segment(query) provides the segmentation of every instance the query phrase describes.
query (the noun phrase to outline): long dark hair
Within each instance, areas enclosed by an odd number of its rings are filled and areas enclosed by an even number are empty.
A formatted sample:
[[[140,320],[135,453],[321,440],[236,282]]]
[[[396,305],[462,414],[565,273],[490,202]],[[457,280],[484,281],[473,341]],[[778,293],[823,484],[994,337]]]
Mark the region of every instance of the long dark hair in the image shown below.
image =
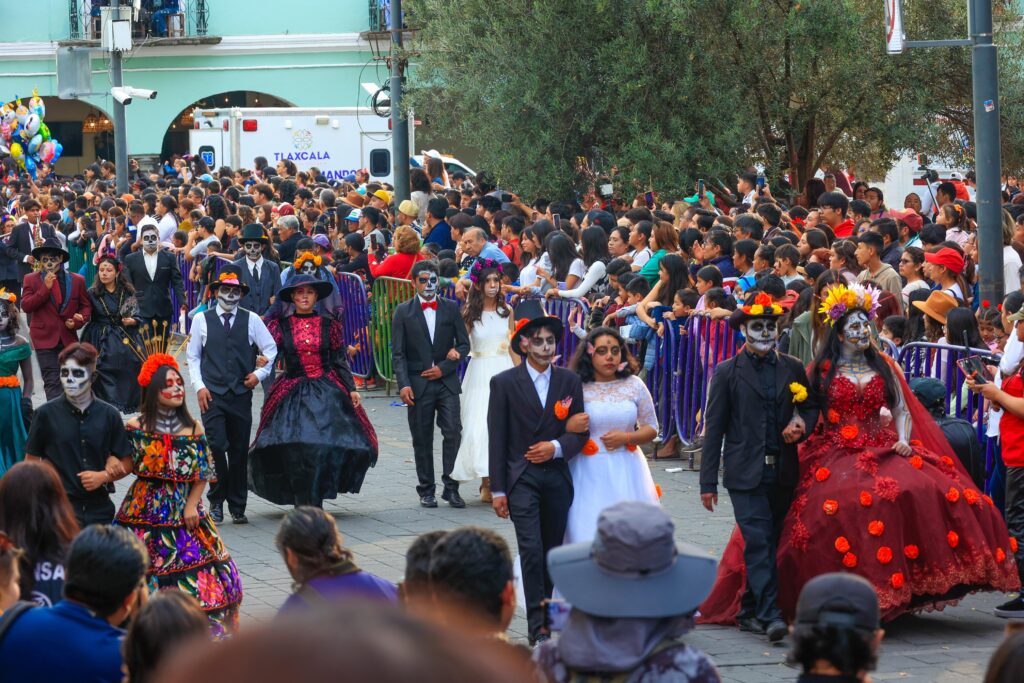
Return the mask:
[[[106,292],[106,288],[100,280],[98,273],[99,266],[107,262],[115,268],[115,288],[114,293],[117,294],[124,292],[130,295],[134,295],[135,291],[134,287],[128,280],[122,267],[122,263],[115,257],[110,255],[106,255],[99,258],[96,266],[97,272],[92,283],[91,292],[98,297],[102,296]]]
[[[470,289],[462,313],[463,319],[467,328],[471,331],[475,322],[481,320],[485,301],[484,286],[490,274],[497,274],[500,282],[501,277],[498,268],[484,268],[479,272],[477,281]],[[506,318],[510,315],[511,311],[499,287],[496,310],[501,317]]]
[[[689,286],[689,273],[684,259],[676,253],[670,253],[663,256],[658,265],[659,270],[663,268],[669,277],[667,284],[659,289],[659,302],[663,305],[671,306],[673,298],[676,292]]]
[[[981,337],[977,319],[971,310],[965,307],[958,307],[949,311],[947,315],[945,336],[948,344],[960,346],[964,344],[964,338],[966,333],[968,345],[972,348],[985,349],[988,347]]]
[[[582,258],[585,265],[588,268],[596,262],[600,261],[607,264],[610,259],[610,255],[608,251],[608,235],[602,227],[592,226],[584,230],[581,236]]]
[[[926,338],[925,320],[926,316],[923,310],[913,304],[916,302],[922,302],[926,301],[932,291],[924,287],[913,291],[908,295],[907,324],[905,343],[912,342],[921,341]]]
[[[829,331],[828,336],[816,355],[811,368],[811,383],[813,390],[821,397],[823,414],[829,408],[827,389],[831,384],[838,370],[842,343],[839,336],[843,325],[848,316],[861,309],[854,309],[835,322]],[[872,343],[864,352],[865,363],[883,378],[887,404],[894,407],[901,392],[889,364]]]
[[[160,390],[166,386],[166,380],[169,372],[175,372],[184,379],[182,373],[169,365],[162,365],[154,372],[148,385],[142,388],[142,395],[140,405],[139,423],[142,430],[148,432],[155,432],[157,416],[160,404],[159,399]],[[184,425],[194,430],[196,422],[189,412],[184,400],[176,410],[177,416]]]
[[[22,461],[10,468],[0,480],[0,527],[24,553],[20,560],[20,584],[22,596],[27,599],[35,584],[35,565],[39,560],[63,561],[69,546],[80,530],[70,503],[55,468],[47,461]]]
[[[625,368],[616,371],[615,376],[620,379],[633,375],[638,367],[638,363],[629,350],[622,336],[613,328],[601,326],[591,330],[584,341],[579,344],[570,364],[570,368],[576,372],[583,383],[594,382],[595,376],[592,356],[588,350],[588,346],[593,345],[600,336],[609,336],[615,339],[619,345],[622,353],[621,360],[626,363]]]
[[[154,674],[170,653],[186,640],[208,638],[209,622],[196,600],[181,590],[160,591],[134,615],[122,644],[123,659],[130,683],[148,683],[154,679]]]
[[[557,282],[565,282],[573,262],[578,258],[571,239],[562,232],[553,232],[546,239],[546,250],[552,266],[552,275]]]
[[[294,569],[296,582],[301,586],[312,579],[329,573],[341,563],[352,561],[352,552],[343,546],[341,535],[333,518],[322,509],[305,506],[299,506],[288,512],[282,521],[275,538],[275,544],[283,557],[286,550],[292,550],[300,565]]]
[[[1006,637],[990,658],[983,683],[1009,683],[1024,679],[1024,633],[1018,632]]]

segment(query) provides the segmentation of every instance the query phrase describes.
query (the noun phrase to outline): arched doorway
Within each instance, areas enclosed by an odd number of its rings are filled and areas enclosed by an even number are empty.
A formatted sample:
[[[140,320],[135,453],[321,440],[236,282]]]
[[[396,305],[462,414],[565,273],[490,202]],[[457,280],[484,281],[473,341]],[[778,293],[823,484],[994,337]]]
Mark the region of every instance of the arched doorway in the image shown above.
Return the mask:
[[[57,97],[42,96],[46,109],[44,121],[49,129],[52,138],[59,140],[63,148],[63,152],[55,167],[56,173],[69,176],[82,173],[86,166],[98,160],[114,159],[113,126],[109,113],[87,102],[79,100],[64,100]]]
[[[189,137],[188,132],[192,127],[192,111],[197,108],[206,109],[240,107],[294,107],[294,104],[278,97],[265,93],[253,91],[231,91],[208,96],[194,102],[180,111],[172,120],[163,139],[161,158],[168,159],[175,154],[186,154],[189,149]]]

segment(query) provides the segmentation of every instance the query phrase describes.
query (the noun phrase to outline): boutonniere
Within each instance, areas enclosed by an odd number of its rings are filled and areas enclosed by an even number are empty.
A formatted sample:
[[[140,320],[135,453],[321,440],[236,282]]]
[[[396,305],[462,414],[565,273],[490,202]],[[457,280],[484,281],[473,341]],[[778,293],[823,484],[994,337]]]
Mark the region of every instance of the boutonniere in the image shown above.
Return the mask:
[[[566,397],[557,402],[554,407],[554,413],[557,419],[564,421],[568,416],[571,405],[573,401],[572,396],[566,396]]]
[[[807,399],[808,395],[807,387],[797,382],[793,382],[788,386],[793,395],[792,399],[793,403],[802,403]]]

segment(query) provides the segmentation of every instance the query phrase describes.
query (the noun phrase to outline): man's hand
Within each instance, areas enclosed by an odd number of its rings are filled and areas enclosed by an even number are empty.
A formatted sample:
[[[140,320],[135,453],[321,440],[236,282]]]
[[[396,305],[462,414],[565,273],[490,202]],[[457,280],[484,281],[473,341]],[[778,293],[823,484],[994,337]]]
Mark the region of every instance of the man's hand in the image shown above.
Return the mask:
[[[460,360],[461,356],[457,350],[453,348],[447,353],[446,358],[449,361],[455,362]]]
[[[73,320],[76,325],[84,325],[85,321],[83,316],[79,312],[73,315]]]
[[[351,391],[350,394],[350,398],[353,404],[353,408],[358,408],[361,404],[361,396],[358,391]]]
[[[403,387],[400,391],[400,398],[405,405],[410,407],[414,405],[414,395],[413,391],[411,387]]]
[[[65,326],[69,329],[74,329],[75,327],[75,323],[73,319],[66,319],[65,322]]]
[[[110,480],[105,470],[98,471],[82,471],[78,475],[85,489],[90,492],[98,489]]]
[[[462,300],[466,300],[468,293],[468,286],[465,281],[467,280],[459,279],[455,283],[455,293],[456,297]]]
[[[790,444],[797,442],[803,435],[806,429],[806,425],[799,415],[794,415],[790,422],[783,431],[782,435],[785,443]]]
[[[48,290],[52,288],[56,280],[56,274],[52,272],[45,274],[44,280],[44,284]]]
[[[493,496],[492,501],[492,507],[498,517],[505,519],[509,518],[509,509],[507,496]]]
[[[249,389],[253,389],[259,384],[259,380],[255,374],[256,373],[249,373],[245,378],[243,382],[244,386]]]
[[[205,413],[208,409],[212,398],[210,391],[206,388],[202,388],[197,393],[197,399],[201,413]]]
[[[428,380],[434,380],[438,379],[442,376],[442,372],[439,366],[434,366],[420,373],[422,377]]]
[[[525,455],[526,459],[533,464],[540,464],[553,458],[555,453],[554,445],[548,441],[544,441],[535,444],[529,448]]]
[[[718,504],[718,493],[703,493],[701,496],[701,502],[705,509],[711,512],[715,511],[713,506]]]
[[[113,456],[108,456],[105,467],[105,471],[111,481],[112,481],[127,474],[121,460]]]
[[[122,317],[122,324],[127,327],[133,326],[137,326],[137,322],[134,318],[128,317]]]
[[[267,357],[262,355],[258,355],[255,362],[256,367],[259,368],[265,367],[269,361]]]
[[[550,289],[544,294],[545,298],[551,299],[559,297],[559,290],[555,289]]]

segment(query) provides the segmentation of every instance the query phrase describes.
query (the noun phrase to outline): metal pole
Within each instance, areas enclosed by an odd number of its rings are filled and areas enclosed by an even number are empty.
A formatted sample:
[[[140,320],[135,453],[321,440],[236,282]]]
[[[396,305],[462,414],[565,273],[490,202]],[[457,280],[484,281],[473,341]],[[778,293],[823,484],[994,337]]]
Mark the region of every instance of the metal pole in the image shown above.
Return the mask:
[[[394,201],[396,205],[410,196],[409,174],[410,162],[408,119],[402,109],[402,75],[404,68],[403,59],[400,55],[403,41],[401,30],[403,23],[401,0],[391,0],[391,83],[390,87],[392,132],[392,154],[394,185]]]
[[[969,14],[971,18],[973,102],[975,149],[975,167],[977,186],[978,247],[980,264],[980,297],[995,303],[1002,301],[1004,287],[1001,191],[1001,162],[997,51],[993,41],[992,0],[969,0]]]
[[[113,118],[115,153],[115,169],[116,185],[118,194],[124,194],[128,192],[128,160],[125,105],[113,98]],[[111,82],[114,87],[123,87],[122,60],[121,52],[116,50],[111,53]],[[112,0],[111,7],[119,10],[121,0]]]

